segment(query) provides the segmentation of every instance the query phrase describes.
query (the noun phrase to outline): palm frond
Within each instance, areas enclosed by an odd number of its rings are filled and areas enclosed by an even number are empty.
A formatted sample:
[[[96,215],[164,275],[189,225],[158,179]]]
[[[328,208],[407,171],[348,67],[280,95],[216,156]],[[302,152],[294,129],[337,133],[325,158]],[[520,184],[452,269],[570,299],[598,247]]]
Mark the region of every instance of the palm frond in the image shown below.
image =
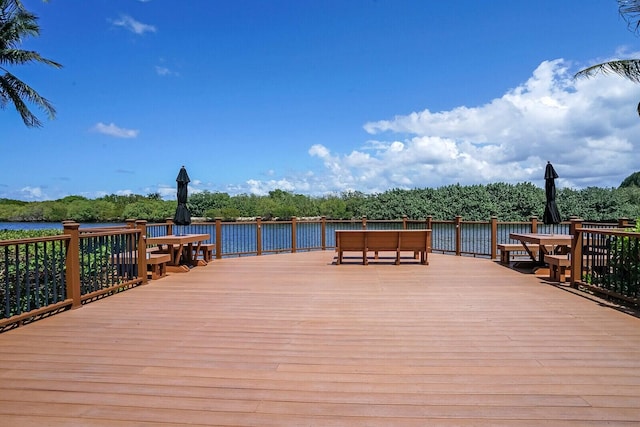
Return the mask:
[[[3,106],[7,100],[11,101],[22,118],[26,126],[31,127],[39,127],[43,125],[38,118],[29,110],[24,100],[31,102],[37,106],[48,115],[50,119],[55,118],[56,111],[54,106],[45,98],[41,96],[32,88],[8,72],[0,77],[0,97]]]
[[[56,62],[43,57],[38,53],[34,51],[28,51],[17,49],[5,49],[0,56],[0,64],[15,65],[21,65],[32,62],[37,62],[52,66],[56,68],[60,68],[63,66]]]
[[[640,0],[618,0],[619,12],[628,24],[628,27],[633,31],[637,33],[640,29]]]
[[[5,9],[7,7],[2,5],[2,0],[0,0],[0,42],[7,47],[14,46],[20,43],[26,37],[33,37],[39,35],[40,29],[37,23],[37,16],[20,7]]]
[[[20,0],[0,0],[0,72],[4,72],[0,77],[0,108],[4,109],[9,103],[13,104],[27,127],[39,127],[43,124],[29,109],[28,104],[33,104],[46,113],[50,119],[55,118],[56,111],[53,105],[45,98],[41,96],[32,88],[9,72],[6,67],[10,65],[21,65],[34,62],[41,63],[58,68],[60,68],[61,64],[41,56],[37,52],[23,50],[19,48],[25,38],[39,35],[40,31],[37,21],[37,16],[26,10]]]
[[[594,65],[577,72],[574,77],[577,78],[587,77],[592,77],[600,73],[605,74],[616,74],[632,81],[636,83],[640,83],[640,59],[628,59],[626,60],[616,60]]]

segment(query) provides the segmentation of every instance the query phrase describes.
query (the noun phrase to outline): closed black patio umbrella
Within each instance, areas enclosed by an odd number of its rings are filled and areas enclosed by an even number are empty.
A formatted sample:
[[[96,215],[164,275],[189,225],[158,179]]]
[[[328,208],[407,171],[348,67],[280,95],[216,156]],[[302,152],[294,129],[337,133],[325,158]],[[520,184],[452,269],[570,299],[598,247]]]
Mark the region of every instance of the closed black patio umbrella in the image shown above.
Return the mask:
[[[191,215],[186,205],[188,196],[188,184],[190,180],[186,170],[184,166],[182,166],[177,177],[177,201],[178,203],[174,218],[174,224],[182,226],[189,225],[191,224]]]
[[[545,185],[546,203],[543,218],[543,222],[546,224],[557,224],[561,222],[561,216],[556,204],[556,194],[555,179],[559,177],[550,162],[548,162],[545,171]]]

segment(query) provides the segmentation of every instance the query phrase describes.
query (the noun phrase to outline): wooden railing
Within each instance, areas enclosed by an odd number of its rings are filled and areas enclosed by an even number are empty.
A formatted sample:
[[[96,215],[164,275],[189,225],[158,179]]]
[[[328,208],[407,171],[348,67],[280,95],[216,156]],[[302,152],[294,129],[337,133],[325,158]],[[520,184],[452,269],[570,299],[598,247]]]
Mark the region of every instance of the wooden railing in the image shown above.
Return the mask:
[[[335,231],[354,229],[432,229],[432,251],[463,256],[475,256],[496,259],[498,243],[508,243],[510,232],[575,233],[574,239],[586,243],[573,245],[575,249],[585,247],[584,252],[574,254],[574,261],[583,263],[572,270],[584,272],[571,279],[575,286],[594,287],[636,301],[639,271],[632,270],[631,263],[640,245],[637,234],[608,230],[595,227],[624,227],[629,225],[625,219],[613,224],[592,224],[576,220],[548,227],[534,218],[527,222],[499,222],[496,217],[486,221],[465,221],[459,216],[449,221],[435,220],[431,217],[421,220],[373,221],[364,217],[357,220],[304,220],[293,218],[289,221],[274,221],[224,222],[220,219],[177,227],[169,219],[166,223],[148,224],[144,221],[128,220],[125,227],[82,228],[75,222],[63,222],[63,235],[53,237],[0,241],[0,332],[69,308],[75,308],[101,297],[147,282],[146,265],[146,237],[178,233],[208,233],[211,237],[206,243],[215,244],[215,258],[273,253],[334,249],[335,245]],[[606,262],[612,274],[606,275],[602,264]],[[622,251],[615,249],[621,244]]]
[[[335,249],[335,230],[364,229],[432,229],[432,251],[461,256],[474,256],[494,259],[497,255],[497,244],[502,243],[518,243],[509,239],[510,232],[556,233],[565,234],[570,232],[570,221],[555,225],[547,225],[540,222],[534,217],[528,221],[518,222],[503,222],[494,217],[487,221],[465,221],[459,216],[452,220],[435,220],[431,217],[421,220],[412,220],[405,218],[398,220],[370,220],[365,217],[355,220],[329,220],[323,217],[315,220],[293,218],[287,221],[264,221],[259,218],[253,221],[223,222],[220,218],[210,222],[199,222],[186,226],[175,226],[171,219],[164,223],[147,224],[146,233],[150,236],[158,236],[177,233],[208,233],[211,237],[206,243],[215,244],[215,258],[235,256],[258,255],[272,253]],[[616,227],[618,222],[599,226]]]
[[[581,287],[593,292],[606,295],[635,304],[640,304],[640,233],[616,229],[576,228],[574,233],[571,256],[571,285],[577,288]]]
[[[146,282],[146,247],[144,240],[145,221],[128,223],[127,227],[83,228],[76,222],[63,222],[63,234],[58,236],[28,239],[21,239],[0,241],[0,298],[2,310],[0,317],[0,332],[70,308],[75,308],[96,299]]]

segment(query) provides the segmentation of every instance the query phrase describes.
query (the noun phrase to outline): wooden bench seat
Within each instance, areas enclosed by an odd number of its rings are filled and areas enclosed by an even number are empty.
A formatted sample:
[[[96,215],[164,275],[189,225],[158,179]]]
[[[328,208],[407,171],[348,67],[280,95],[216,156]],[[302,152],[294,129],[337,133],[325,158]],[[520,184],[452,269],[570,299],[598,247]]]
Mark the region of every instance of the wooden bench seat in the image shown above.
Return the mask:
[[[170,254],[166,253],[148,253],[146,261],[147,263],[147,271],[150,273],[151,279],[155,280],[165,276],[167,264],[171,260]]]
[[[194,253],[194,258],[197,258],[196,259],[200,257],[206,262],[208,262],[212,261],[213,257],[213,252],[215,248],[215,244],[201,244],[199,248],[195,247],[194,246],[194,251],[196,251],[196,253]]]
[[[157,279],[166,276],[167,265],[171,259],[171,255],[167,253],[155,252],[153,250],[154,248],[148,248],[146,254],[146,268],[147,275],[151,277],[151,279]],[[120,252],[111,255],[112,261],[118,268],[121,273],[128,270],[131,274],[138,275],[138,257],[136,252]]]
[[[362,253],[362,263],[367,266],[368,262],[367,252],[376,252],[376,260],[378,252],[388,251],[392,251],[396,253],[395,264],[400,264],[400,253],[404,251],[413,253],[415,258],[417,258],[416,254],[420,256],[420,263],[424,265],[428,264],[427,254],[430,249],[431,230],[336,230],[336,250],[338,253],[337,264],[341,264],[343,260],[343,253],[351,251]]]
[[[521,252],[528,255],[525,248],[524,248],[523,244],[519,243],[502,243],[497,245],[497,248],[500,252],[500,262],[503,264],[509,264],[511,257],[511,252]],[[535,257],[536,255],[537,257],[538,247],[531,247],[530,249]]]
[[[550,279],[557,282],[563,283],[566,279],[566,272],[567,268],[571,266],[571,261],[568,255],[554,255],[550,254],[544,256],[544,261],[549,265]]]
[[[566,281],[567,269],[571,269],[571,260],[569,254],[549,254],[544,256],[544,261],[548,264],[550,272],[550,280],[562,283]],[[607,262],[606,258],[589,256],[583,256],[583,269],[586,263],[588,263],[592,266],[605,267],[607,266]]]

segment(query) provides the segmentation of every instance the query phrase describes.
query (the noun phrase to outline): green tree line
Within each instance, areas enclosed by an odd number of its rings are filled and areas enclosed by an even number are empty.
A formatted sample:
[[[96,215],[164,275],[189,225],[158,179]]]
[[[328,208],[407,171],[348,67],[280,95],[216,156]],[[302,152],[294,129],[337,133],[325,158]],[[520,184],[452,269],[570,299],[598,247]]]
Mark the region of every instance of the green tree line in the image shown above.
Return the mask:
[[[381,193],[369,194],[358,192],[347,192],[337,195],[315,197],[278,190],[271,191],[268,195],[241,194],[232,196],[226,193],[207,191],[191,194],[188,205],[193,217],[211,219],[219,217],[229,220],[245,217],[269,219],[289,219],[293,217],[312,217],[325,216],[330,219],[351,219],[366,216],[370,219],[398,219],[406,216],[412,219],[421,219],[431,216],[435,219],[451,219],[460,214],[465,220],[486,220],[493,216],[503,221],[525,221],[534,216],[542,218],[545,202],[544,190],[530,183],[509,184],[495,183],[484,185],[451,185],[433,189],[392,189]],[[35,221],[58,222],[65,220],[74,220],[80,222],[120,222],[130,218],[159,222],[173,217],[177,204],[175,200],[162,200],[158,194],[144,195],[110,195],[94,199],[77,196],[71,196],[52,201],[27,202],[0,198],[0,221]],[[558,190],[556,199],[563,219],[575,216],[591,221],[614,220],[621,218],[640,218],[640,186],[630,185],[617,188],[588,187],[580,190],[565,188]]]

